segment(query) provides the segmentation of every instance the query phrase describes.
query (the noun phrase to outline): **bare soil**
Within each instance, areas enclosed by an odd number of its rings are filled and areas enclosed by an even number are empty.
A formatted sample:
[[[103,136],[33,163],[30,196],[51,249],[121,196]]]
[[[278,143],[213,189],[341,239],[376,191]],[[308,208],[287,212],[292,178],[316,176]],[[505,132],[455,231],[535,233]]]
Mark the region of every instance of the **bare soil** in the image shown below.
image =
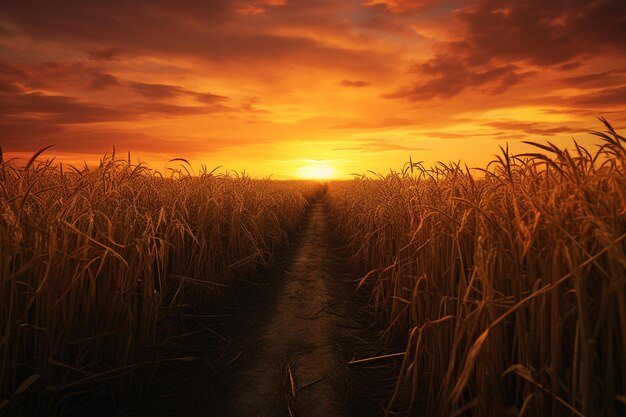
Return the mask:
[[[276,417],[289,416],[305,417],[380,416],[386,388],[379,369],[347,365],[352,358],[377,354],[376,332],[372,326],[373,319],[363,294],[356,294],[354,280],[340,246],[333,239],[326,198],[322,195],[309,209],[300,232],[275,268],[254,278],[225,302],[220,315],[214,322],[199,320],[191,337],[181,340],[178,352],[200,358],[190,363],[167,362],[154,372],[149,393],[142,399],[140,410],[135,415],[158,416]]]
[[[336,299],[329,285],[332,280],[342,279],[336,271],[339,262],[328,241],[329,232],[324,202],[317,201],[313,206],[297,252],[290,267],[283,275],[284,283],[277,295],[270,320],[265,324],[254,341],[249,340],[249,346],[255,346],[254,359],[242,375],[229,408],[229,415],[245,417],[282,415],[289,405],[294,414],[304,417],[312,417],[333,415],[338,417],[347,415],[348,405],[345,400],[346,363],[335,343],[338,331],[344,336],[354,332],[346,323],[350,319],[342,314],[340,307],[346,301]]]

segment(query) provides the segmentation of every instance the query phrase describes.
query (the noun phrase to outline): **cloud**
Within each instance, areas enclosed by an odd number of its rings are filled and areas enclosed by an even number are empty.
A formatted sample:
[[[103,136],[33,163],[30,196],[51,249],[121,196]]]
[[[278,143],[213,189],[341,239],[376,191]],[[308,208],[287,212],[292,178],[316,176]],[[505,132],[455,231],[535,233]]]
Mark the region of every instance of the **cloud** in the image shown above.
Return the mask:
[[[615,88],[608,88],[589,94],[578,96],[568,100],[569,104],[578,107],[583,106],[591,108],[595,110],[595,112],[600,113],[619,107],[626,105],[626,86],[622,86]]]
[[[207,93],[199,93],[181,89],[181,94],[190,95],[203,101],[199,106],[179,105],[155,100],[130,102],[123,106],[112,105],[99,102],[91,102],[74,96],[28,91],[12,83],[0,80],[0,101],[3,109],[0,115],[0,129],[3,133],[2,144],[8,151],[31,151],[53,143],[59,144],[55,149],[65,152],[104,152],[105,148],[117,143],[126,146],[130,149],[143,149],[152,152],[164,152],[201,149],[197,142],[193,147],[189,141],[187,148],[180,143],[176,145],[167,145],[171,140],[145,133],[105,127],[120,122],[132,122],[136,123],[155,118],[159,119],[230,112],[237,111],[220,103],[227,98]],[[20,80],[26,78],[21,71],[4,71]],[[115,85],[122,85],[117,80]]]
[[[347,80],[343,79],[339,84],[340,86],[349,87],[364,87],[371,86],[371,83],[364,81],[357,80],[353,81],[351,80]]]
[[[173,117],[213,113],[217,111],[228,111],[229,109],[225,107],[214,108],[210,108],[206,106],[191,106],[179,105],[152,101],[150,102],[136,103],[131,106],[131,109],[138,114],[145,116],[151,116],[156,115],[160,117],[166,116]]]
[[[455,96],[467,89],[472,87],[489,86],[491,94],[500,94],[532,75],[532,72],[524,72],[516,65],[511,64],[498,66],[494,65],[479,68],[473,67],[463,58],[452,55],[438,55],[422,64],[414,66],[414,72],[425,78],[427,81],[420,81],[410,86],[382,95],[386,98],[401,99],[412,101],[419,101],[430,100],[437,97],[448,98]]]
[[[58,138],[63,137],[63,133],[67,133],[67,129],[60,125],[39,123],[33,123],[32,119],[24,117],[0,117],[0,131],[4,132],[1,145],[5,151],[13,151],[17,152],[28,151],[32,151],[57,142]],[[84,144],[78,143],[75,145],[80,148]]]
[[[25,87],[33,89],[34,88],[41,88],[45,87],[45,83],[42,82],[35,79],[21,69],[14,65],[9,65],[0,63],[0,80],[4,81],[5,83],[12,84],[16,87],[21,88]]]
[[[21,87],[15,84],[1,80],[0,81],[0,93],[20,93],[24,90]]]
[[[419,134],[430,138],[445,139],[466,139],[471,138],[471,134],[457,133],[452,132],[434,131],[430,131],[426,132],[423,132]]]
[[[414,125],[415,121],[411,119],[401,118],[384,118],[386,119],[374,120],[352,120],[332,126],[332,128],[347,129],[381,129]]]
[[[579,129],[574,129],[564,125],[549,127],[542,123],[517,121],[501,121],[499,122],[494,122],[486,123],[485,125],[499,130],[520,131],[530,135],[551,136],[579,131]]]
[[[93,59],[114,59],[120,55],[193,58],[218,64],[235,63],[245,64],[256,63],[274,64],[287,61],[302,66],[323,66],[327,68],[341,68],[364,72],[384,67],[386,61],[380,59],[380,54],[358,45],[350,46],[345,43],[341,46],[335,42],[326,42],[323,37],[300,34],[293,31],[277,34],[276,27],[312,27],[316,30],[331,30],[349,38],[349,30],[339,17],[325,11],[334,7],[331,3],[298,2],[294,5],[276,1],[252,2],[254,6],[273,11],[260,19],[255,16],[243,16],[238,12],[244,3],[238,1],[216,0],[208,3],[190,2],[181,3],[173,0],[142,0],[118,4],[114,7],[108,4],[70,0],[55,4],[41,0],[27,4],[11,2],[1,9],[0,18],[17,26],[21,33],[37,41],[55,42],[84,51]]]
[[[130,88],[138,94],[146,98],[153,99],[158,99],[175,98],[187,92],[184,89],[178,86],[171,85],[157,84],[152,84],[136,82],[129,83]]]
[[[110,74],[106,73],[95,73],[87,87],[88,89],[93,90],[103,90],[109,88],[109,87],[120,86],[121,84],[120,80],[116,77]]]
[[[237,13],[238,13],[245,16],[254,15],[262,13],[265,13],[265,9],[255,4],[245,4],[247,5],[243,5],[236,9]]]
[[[92,59],[97,60],[110,61],[118,58],[121,54],[121,50],[117,48],[106,48],[104,49],[100,49],[89,51],[88,54]]]
[[[567,63],[560,65],[555,68],[558,71],[569,71],[574,70],[580,67],[581,67],[581,63],[577,62],[570,62],[572,63]]]
[[[25,92],[21,90],[14,90],[0,95],[3,105],[3,111],[0,118],[5,120],[15,118],[27,119],[34,124],[82,124],[138,120],[155,115],[162,117],[177,117],[183,115],[192,115],[234,111],[235,109],[222,105],[219,100],[196,106],[174,104],[156,101],[132,102],[123,107],[90,102],[82,100],[77,97],[36,92]],[[204,94],[191,92],[192,96],[198,94],[202,98]]]
[[[5,129],[8,133],[3,139],[2,145],[4,152],[31,152],[49,145],[53,145],[52,154],[58,152],[103,155],[115,146],[119,150],[147,150],[151,153],[177,155],[194,154],[201,146],[198,141],[191,138],[184,138],[125,131],[117,129],[93,127],[79,130],[69,129],[59,126],[45,126],[24,121],[6,121],[0,120],[0,128]],[[210,150],[212,146],[206,146],[206,150]]]
[[[129,120],[137,118],[137,114],[131,111],[110,106],[102,105],[82,101],[74,97],[61,95],[50,95],[37,92],[27,92],[23,93],[2,94],[3,110],[1,119],[6,120],[15,117],[25,120],[27,118],[34,124],[40,123],[61,124],[78,124],[102,122]]]
[[[148,100],[172,100],[182,96],[191,97],[206,105],[215,105],[229,99],[228,97],[212,93],[193,91],[177,85],[128,81],[105,71],[99,66],[95,66],[79,61],[70,63],[50,62],[18,66],[0,65],[0,81],[13,85],[16,89],[22,85],[32,92],[44,89],[49,91],[60,90],[78,85],[83,84],[87,90],[100,91],[113,87],[124,88]]]
[[[123,82],[116,76],[104,70],[101,66],[82,61],[66,62],[45,61],[41,62],[6,65],[0,65],[0,79],[17,84],[29,90],[46,90],[50,91],[67,88],[75,88],[80,85],[89,90],[104,90],[111,87],[122,86]]]
[[[362,4],[365,6],[374,6],[383,5],[387,9],[392,12],[399,13],[421,9],[425,7],[434,3],[434,0],[367,0]]]
[[[243,2],[235,7],[235,11],[240,14],[246,16],[259,14],[267,12],[268,7],[284,6],[288,2],[285,0],[260,0],[258,1],[253,1]]]
[[[207,93],[191,92],[186,92],[194,97],[199,101],[203,103],[212,105],[220,103],[228,99],[228,97],[211,93]],[[252,103],[247,103],[241,107],[249,109],[247,110],[252,110]]]
[[[618,85],[626,83],[626,68],[619,69],[615,69],[596,73],[592,73],[564,78],[560,81],[570,86],[589,88],[594,88]]]
[[[412,84],[385,95],[383,97],[413,101],[424,101],[439,97],[444,98],[454,97],[467,89],[487,86],[491,94],[501,94],[514,85],[524,81],[537,73],[537,69],[552,66],[561,71],[568,71],[578,68],[578,64],[572,60],[608,55],[621,56],[626,50],[626,44],[620,40],[626,38],[626,4],[613,0],[561,2],[545,4],[536,0],[523,0],[512,2],[501,0],[478,0],[455,12],[458,31],[455,39],[437,43],[435,56],[413,67],[417,80]],[[602,24],[590,24],[590,22],[602,22]]]
[[[516,61],[524,60],[534,65],[561,65],[574,58],[586,55],[605,55],[608,49],[620,54],[626,50],[626,45],[622,41],[626,36],[626,6],[623,2],[614,0],[555,2],[547,3],[536,0],[523,0],[512,2],[501,0],[484,0],[474,2],[469,6],[459,11],[458,16],[462,27],[468,55],[476,62],[486,62],[490,59]],[[457,53],[461,52],[461,45],[450,45]]]
[[[491,140],[563,134],[599,113],[624,117],[626,80],[625,3],[606,0],[557,2],[488,0],[346,0],[218,0],[210,1],[141,0],[109,3],[72,0],[57,2],[35,0],[28,2],[9,2],[0,9],[0,30],[4,64],[0,64],[0,124],[3,146],[10,137],[12,147],[31,150],[54,142],[67,151],[99,153],[113,143],[149,153],[154,149],[177,155],[177,149],[194,154],[224,150],[224,163],[261,158],[284,149],[270,144],[306,142],[328,151],[328,141],[366,161],[368,153],[415,150],[420,141],[396,139],[400,137],[425,137],[444,160],[452,142],[437,139],[476,139],[476,153]],[[543,110],[561,113],[557,119],[568,123],[541,123]],[[393,132],[391,139],[370,139],[386,131]],[[359,134],[338,143],[337,138],[352,132]],[[497,117],[482,117],[491,109]],[[391,161],[395,153],[384,154]]]
[[[211,93],[205,93],[188,90],[176,85],[140,83],[136,82],[132,82],[128,84],[134,92],[152,101],[157,100],[161,100],[174,99],[180,96],[187,96],[192,97],[205,106],[190,107],[171,104],[155,103],[144,104],[142,108],[147,110],[152,109],[170,109],[163,113],[176,114],[195,114],[205,112],[209,109],[213,111],[230,111],[235,110],[224,105],[223,102],[229,99],[228,97]]]
[[[404,151],[418,151],[429,150],[429,148],[418,147],[407,145],[403,145],[389,142],[388,140],[382,139],[371,139],[367,140],[362,140],[352,146],[348,146],[333,148],[333,150],[340,151],[351,151],[368,153],[371,152]]]

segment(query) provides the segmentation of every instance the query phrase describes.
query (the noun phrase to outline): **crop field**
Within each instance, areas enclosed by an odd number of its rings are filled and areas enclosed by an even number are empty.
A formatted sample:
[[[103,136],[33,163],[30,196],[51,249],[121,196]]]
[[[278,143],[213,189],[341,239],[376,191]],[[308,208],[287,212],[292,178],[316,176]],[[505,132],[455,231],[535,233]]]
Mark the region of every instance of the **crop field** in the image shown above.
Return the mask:
[[[215,373],[199,375],[205,385],[173,379],[164,384],[191,393],[195,400],[170,398],[156,405],[165,415],[168,404],[182,415],[248,416],[253,408],[262,416],[355,415],[434,416],[622,416],[626,410],[626,139],[605,122],[606,131],[596,132],[601,146],[587,149],[577,144],[567,150],[538,139],[533,152],[515,156],[505,147],[491,164],[473,172],[461,164],[439,164],[431,168],[410,160],[401,171],[385,175],[370,174],[343,181],[283,181],[203,171],[194,175],[185,159],[170,161],[177,167],[164,174],[115,155],[105,156],[98,167],[77,167],[56,163],[39,152],[27,163],[0,162],[0,416],[84,415],[135,390],[150,391],[151,382],[141,370],[195,363],[199,355],[172,355],[169,339],[187,337],[189,319],[227,310],[239,294],[253,294],[237,305],[254,304],[254,310],[239,309],[232,320],[210,318],[224,324],[224,335],[208,330],[221,344],[207,345],[206,349],[223,349],[223,362],[210,364]],[[357,380],[363,367],[393,376],[384,383],[374,377],[344,390],[345,382]],[[355,407],[361,387],[366,385],[375,405],[366,411]],[[223,396],[194,395],[193,387],[226,386]],[[203,400],[193,413],[186,414],[184,404]]]
[[[0,359],[0,412],[46,415],[67,412],[65,403],[79,390],[93,390],[93,383],[120,377],[145,363],[144,350],[181,331],[183,316],[214,300],[225,289],[260,266],[268,266],[279,247],[295,229],[303,214],[307,198],[312,199],[319,186],[313,183],[253,180],[242,176],[214,176],[207,173],[192,178],[182,167],[166,178],[140,165],[133,165],[114,156],[104,158],[98,169],[70,167],[32,160],[24,167],[17,167],[9,161],[0,166]]]
[[[596,133],[604,140],[602,146],[592,152],[577,145],[573,153],[547,144],[537,144],[537,154],[510,156],[506,149],[482,172],[483,178],[477,181],[463,166],[441,164],[429,170],[411,161],[401,173],[334,184],[329,187],[330,203],[340,232],[349,246],[353,262],[363,277],[357,285],[369,288],[375,310],[389,323],[384,336],[405,341],[406,348],[388,410],[428,416],[476,415],[480,416],[623,415],[626,400],[626,140],[607,125],[607,133]]]

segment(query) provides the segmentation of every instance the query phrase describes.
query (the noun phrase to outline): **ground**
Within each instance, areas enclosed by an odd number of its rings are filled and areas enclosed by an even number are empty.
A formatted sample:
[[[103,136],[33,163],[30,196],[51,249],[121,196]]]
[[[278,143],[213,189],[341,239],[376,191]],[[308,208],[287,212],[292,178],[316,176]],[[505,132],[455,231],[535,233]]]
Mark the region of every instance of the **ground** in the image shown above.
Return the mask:
[[[310,205],[299,234],[293,238],[290,248],[284,252],[276,267],[256,277],[241,288],[224,305],[225,318],[218,320],[220,327],[212,327],[181,344],[182,350],[204,359],[187,364],[164,365],[155,372],[150,389],[137,414],[155,416],[277,417],[284,416],[376,416],[381,414],[384,385],[374,379],[382,374],[361,365],[349,366],[349,360],[378,353],[375,347],[375,330],[371,328],[373,321],[363,294],[358,293],[345,256],[340,246],[333,238],[326,197],[322,196]]]

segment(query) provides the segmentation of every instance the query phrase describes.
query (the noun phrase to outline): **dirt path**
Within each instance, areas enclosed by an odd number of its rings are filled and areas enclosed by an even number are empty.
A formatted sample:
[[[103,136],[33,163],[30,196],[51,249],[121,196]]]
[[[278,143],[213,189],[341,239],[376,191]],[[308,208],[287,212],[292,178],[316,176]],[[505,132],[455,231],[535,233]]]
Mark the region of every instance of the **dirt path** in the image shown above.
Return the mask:
[[[320,199],[312,206],[307,223],[304,227],[292,261],[285,272],[279,279],[283,281],[274,301],[271,314],[249,345],[250,349],[257,349],[234,390],[227,415],[243,417],[272,416],[289,415],[288,406],[297,417],[320,416],[344,416],[348,414],[346,400],[346,360],[336,346],[340,336],[346,337],[352,326],[342,312],[342,305],[346,300],[338,299],[332,281],[347,278],[337,275],[337,265],[346,261],[340,258],[330,241],[327,208],[324,200]]]
[[[381,389],[386,382],[378,378],[379,370],[361,366],[349,367],[347,362],[354,357],[375,356],[381,353],[375,347],[376,330],[371,327],[373,319],[363,294],[356,294],[353,279],[340,245],[332,239],[326,195],[322,195],[310,206],[300,231],[272,269],[255,276],[235,291],[216,308],[217,318],[197,321],[189,330],[191,336],[179,339],[174,355],[183,357],[192,356],[199,359],[192,362],[166,364],[158,367],[151,379],[150,387],[133,417],[307,417],[311,416],[340,417],[344,416],[377,417],[381,415]]]

